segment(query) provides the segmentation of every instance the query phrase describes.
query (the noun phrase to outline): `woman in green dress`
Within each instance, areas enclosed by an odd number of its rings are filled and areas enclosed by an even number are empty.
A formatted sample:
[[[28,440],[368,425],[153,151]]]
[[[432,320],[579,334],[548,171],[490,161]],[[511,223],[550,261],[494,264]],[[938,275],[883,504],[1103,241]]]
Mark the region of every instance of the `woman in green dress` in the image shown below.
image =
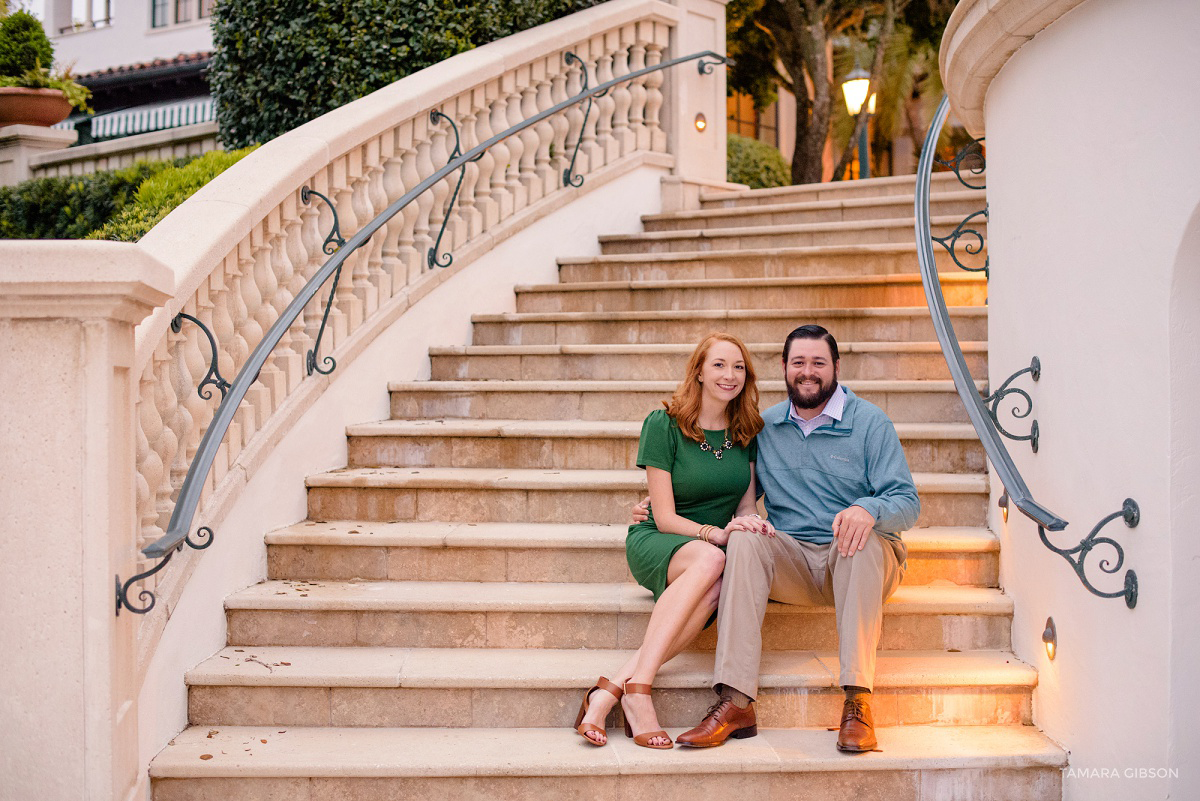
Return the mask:
[[[666,407],[649,413],[643,424],[636,463],[646,470],[652,512],[648,521],[630,526],[626,544],[627,558],[634,578],[657,599],[640,649],[609,679],[602,677],[584,697],[575,730],[594,746],[607,743],[604,724],[609,713],[619,700],[625,715],[626,733],[639,745],[652,748],[672,748],[671,738],[659,728],[649,690],[660,667],[681,651],[710,623],[718,603],[725,560],[724,547],[732,530],[748,530],[774,537],[774,528],[756,514],[756,490],[754,481],[755,437],[764,425],[758,410],[759,397],[750,356],[742,341],[731,335],[714,332],[700,342],[690,358],[685,376]]]

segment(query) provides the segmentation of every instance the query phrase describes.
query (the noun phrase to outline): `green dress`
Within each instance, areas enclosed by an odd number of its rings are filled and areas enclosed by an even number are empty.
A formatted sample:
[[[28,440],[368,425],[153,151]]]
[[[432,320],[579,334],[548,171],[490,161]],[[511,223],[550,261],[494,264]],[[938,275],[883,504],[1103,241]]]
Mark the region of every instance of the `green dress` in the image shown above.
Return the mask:
[[[757,443],[753,440],[748,447],[734,446],[724,451],[719,461],[714,454],[721,446],[726,432],[704,430],[705,438],[713,450],[702,451],[699,443],[684,436],[675,420],[661,408],[650,413],[643,423],[637,457],[637,467],[656,467],[670,472],[677,515],[703,525],[710,524],[723,528],[732,518],[751,480],[750,464],[757,459]],[[651,511],[649,520],[629,526],[626,544],[627,560],[635,580],[651,591],[656,601],[667,586],[668,565],[675,551],[695,538],[658,531]]]

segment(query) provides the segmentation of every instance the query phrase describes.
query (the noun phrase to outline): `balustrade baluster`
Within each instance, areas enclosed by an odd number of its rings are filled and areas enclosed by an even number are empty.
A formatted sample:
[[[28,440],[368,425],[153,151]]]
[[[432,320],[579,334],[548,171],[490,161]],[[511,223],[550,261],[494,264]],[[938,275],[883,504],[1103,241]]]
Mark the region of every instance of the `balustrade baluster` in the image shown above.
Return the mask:
[[[555,131],[549,117],[534,126],[539,142],[535,161],[536,181],[539,196],[546,196],[555,190],[558,181],[551,164],[551,152],[555,136]],[[551,66],[547,60],[542,59],[534,74],[539,76],[534,96],[533,113],[542,113],[554,105],[551,94],[551,78],[548,72]]]
[[[157,490],[161,483],[164,467],[161,457],[153,445],[161,437],[163,425],[156,403],[156,390],[155,359],[151,358],[147,364],[139,384],[139,399],[137,407],[139,420],[136,447],[138,463],[138,478],[137,499],[140,528],[138,547],[142,548],[162,536],[163,531],[158,525]]]
[[[282,212],[284,229],[283,246],[291,271],[287,285],[291,303],[306,285],[309,256],[305,247],[303,230],[304,222],[299,193],[295,192],[285,199]],[[306,330],[306,315],[308,308],[318,304],[312,299],[290,325],[288,335],[292,356],[289,360],[289,395],[306,375],[306,353],[313,346]]]
[[[349,196],[351,213],[342,230],[348,240],[373,218],[367,196],[368,185],[366,157],[367,147],[353,148],[348,155]],[[354,296],[357,300],[358,317],[351,320],[350,333],[354,332],[377,307],[377,295],[371,283],[368,263],[371,249],[369,243],[354,252],[348,259],[354,261],[351,270],[343,273],[343,278],[348,278]]]
[[[355,295],[353,276],[356,263],[361,254],[356,253],[349,255],[343,263],[326,331],[327,339],[322,344],[326,353],[332,352],[345,341],[350,332],[356,329],[362,320],[361,300]],[[333,162],[330,185],[337,209],[341,235],[348,240],[358,229],[359,222],[353,209],[349,154]],[[322,229],[328,232],[331,226],[325,225]]]
[[[432,218],[431,213],[435,205],[433,191],[425,191],[412,203],[419,208],[414,229],[414,245],[418,252],[419,260],[422,270],[428,270],[428,254],[433,245],[434,237],[438,234],[436,229],[431,230]],[[414,122],[414,142],[417,154],[416,164],[419,184],[433,175],[437,168],[434,163],[432,151],[434,144],[431,138],[428,115],[419,115]]]
[[[520,136],[510,136],[505,140],[509,149],[509,159],[506,166],[505,181],[508,192],[512,199],[512,212],[514,213],[524,208],[528,202],[528,193],[521,181],[520,169],[521,161],[526,149],[523,141]],[[520,123],[522,119],[520,107],[521,97],[516,71],[510,71],[502,77],[502,89],[504,112],[504,122],[500,130],[508,129]]]
[[[479,162],[469,160],[466,164],[458,202],[459,236],[455,244],[459,246],[478,237],[483,230],[481,213],[478,207],[476,197],[481,171]],[[463,153],[467,152],[479,144],[476,127],[478,106],[476,97],[477,89],[458,96],[457,106],[460,117],[459,124]]]
[[[291,223],[285,214],[289,204],[295,205],[296,197],[292,195],[284,199],[283,205],[270,212],[272,234],[270,245],[269,258],[277,277],[278,287],[273,299],[277,320],[294,298],[293,281],[296,271],[288,249],[288,236]],[[302,361],[292,337],[298,325],[294,320],[284,331],[274,351],[273,363],[281,375],[282,390],[275,403],[277,409],[300,382],[302,375]]]
[[[508,164],[512,156],[509,145],[511,139],[498,142],[489,149],[493,160],[493,170],[490,182],[492,199],[495,203],[497,214],[496,221],[505,219],[513,213],[514,198],[510,191],[506,181]],[[489,138],[498,134],[507,128],[507,98],[498,79],[488,83],[486,91],[487,100],[490,107],[489,124]]]
[[[519,167],[520,179],[527,195],[527,203],[532,204],[542,197],[541,183],[538,177],[536,167],[541,140],[534,126],[525,129],[518,135],[522,141],[523,151]],[[536,101],[537,83],[540,79],[537,68],[539,61],[531,66],[523,67],[517,71],[517,86],[520,96],[519,106],[520,116],[519,122],[535,116],[537,112]]]
[[[590,174],[604,164],[605,154],[597,138],[600,114],[594,104],[591,113],[586,115],[580,151],[580,158],[586,157],[586,170],[577,163],[576,172],[582,174]],[[599,60],[603,53],[603,36],[593,39],[582,46],[580,55],[593,79],[589,83],[590,89],[601,84],[597,73]],[[587,100],[583,104],[587,108]]]
[[[181,337],[169,331],[156,349],[152,359],[154,382],[154,402],[161,425],[157,440],[151,442],[151,446],[158,455],[163,466],[154,499],[158,529],[166,530],[173,507],[172,499],[173,493],[171,470],[178,447],[178,438],[172,426],[179,405],[173,384],[173,378],[171,374],[172,350]]]
[[[254,228],[251,235],[251,250],[254,263],[252,275],[262,296],[262,300],[254,316],[262,333],[259,338],[272,326],[278,317],[275,304],[280,285],[272,258],[273,252],[272,241],[277,235],[279,224],[278,209],[273,209],[262,223]],[[256,402],[258,426],[262,426],[273,411],[282,401],[286,393],[286,378],[270,357],[265,363],[259,375],[259,385],[265,391],[260,402]]]
[[[629,88],[631,98],[630,115],[631,136],[630,140],[634,150],[648,150],[650,145],[650,132],[645,126],[645,111],[647,99],[647,91],[645,85],[646,78],[644,76],[630,81]],[[636,36],[629,49],[630,60],[629,67],[631,72],[637,72],[646,66],[646,51],[645,41],[642,35],[642,25],[638,25],[635,29]]]
[[[647,92],[645,113],[646,125],[650,134],[650,149],[656,152],[665,152],[667,145],[666,133],[661,126],[660,114],[664,101],[662,89],[665,81],[663,71],[656,71],[646,75],[645,84]],[[655,66],[661,63],[669,34],[669,27],[654,23],[653,30],[654,39],[647,43],[646,66]]]
[[[617,143],[620,155],[626,155],[633,150],[635,142],[629,123],[629,115],[632,102],[632,96],[628,82],[623,82],[614,87],[612,92],[614,103],[614,121],[613,136]],[[629,75],[630,70],[628,45],[633,37],[633,27],[622,28],[620,35],[620,45],[614,53],[614,77]]]
[[[404,224],[403,212],[392,216],[385,225],[380,235],[383,241],[381,251],[383,278],[387,286],[386,297],[381,294],[381,301],[386,302],[406,283],[407,266],[401,261],[399,241]],[[402,173],[403,162],[402,153],[396,146],[396,133],[392,132],[383,136],[381,142],[381,157],[383,164],[380,186],[385,207],[400,198],[404,193],[404,187]]]
[[[616,104],[611,91],[596,99],[593,113],[597,115],[596,132],[598,144],[597,162],[610,163],[616,161],[620,154],[619,143],[613,138],[613,117]],[[596,67],[596,75],[597,85],[605,83],[614,78],[612,49],[616,47],[616,36],[611,34],[605,37],[606,43],[611,42],[598,56]]]
[[[368,143],[366,166],[366,198],[369,208],[369,219],[373,219],[387,207],[388,201],[384,186],[384,163],[383,146],[385,137],[390,142],[391,136],[374,138]],[[368,278],[371,290],[369,297],[374,303],[367,310],[368,316],[391,297],[390,273],[384,267],[384,257],[383,252],[388,239],[386,228],[382,228],[372,236],[369,243]]]
[[[332,222],[332,216],[321,200],[314,196],[309,196],[309,203],[302,205],[300,238],[304,250],[303,265],[303,275],[305,283],[312,279],[320,268],[329,257],[323,249],[327,229],[321,218],[324,213]],[[314,299],[307,304],[302,315],[306,342],[304,357],[307,376],[307,353],[316,346],[328,290],[324,286],[318,290]],[[305,184],[312,190],[327,195],[328,188],[325,183],[325,171],[322,170]]]
[[[447,203],[452,190],[451,180],[456,180],[451,173],[436,183],[427,193],[432,195],[432,202],[429,220],[430,236],[432,240],[431,247],[437,251],[432,254],[433,259],[443,260],[443,254],[451,248],[452,238],[443,230],[447,223]],[[429,156],[434,172],[447,164],[451,148],[452,132],[449,123],[444,119],[435,125],[431,125],[429,129],[431,141]],[[428,250],[426,256],[428,266],[433,265]]]
[[[562,176],[568,165],[570,157],[569,148],[573,143],[569,140],[570,126],[568,119],[569,110],[554,115],[549,119],[554,132],[552,148],[551,166],[553,173],[551,177],[551,189],[562,186]],[[567,100],[569,96],[567,91],[568,69],[563,66],[562,53],[551,58],[553,74],[551,85],[551,103],[555,106]]]
[[[169,375],[175,400],[168,424],[176,436],[175,454],[170,465],[170,498],[172,506],[190,463],[190,446],[195,428],[193,409],[193,399],[200,400],[196,391],[197,385],[206,372],[206,367],[198,367],[202,363],[197,340],[201,335],[196,324],[189,324],[177,334],[169,333],[167,338],[171,357]],[[205,286],[201,285],[196,293],[181,310],[197,319],[201,319],[200,304],[206,296]]]
[[[420,210],[417,202],[410,202],[400,213],[403,219],[398,241],[398,255],[404,271],[403,284],[410,285],[418,279],[424,269],[424,257],[415,245],[415,232]],[[402,158],[401,169],[402,192],[408,192],[421,181],[418,166],[418,152],[414,142],[414,124],[410,121],[400,126],[396,133],[396,147]]]
[[[479,213],[479,234],[489,229],[498,221],[499,210],[496,202],[492,195],[493,187],[492,180],[496,167],[493,148],[486,149],[477,163],[477,179],[475,191],[475,206]],[[491,112],[484,87],[477,87],[472,92],[472,106],[474,111],[475,127],[474,143],[478,144],[488,140],[493,134],[491,127]]]
[[[261,340],[263,332],[257,321],[255,316],[262,301],[254,276],[253,241],[261,235],[261,230],[257,225],[247,237],[240,242],[237,249],[239,278],[238,285],[243,299],[246,303],[247,315],[241,326],[240,332],[247,346],[247,355],[256,347]],[[237,445],[239,453],[242,445],[249,441],[258,427],[259,420],[254,411],[267,405],[267,390],[260,384],[256,383],[248,391],[238,415],[242,425],[243,440]],[[236,366],[239,372],[246,360],[244,356]],[[236,454],[231,454],[231,458],[236,458]]]

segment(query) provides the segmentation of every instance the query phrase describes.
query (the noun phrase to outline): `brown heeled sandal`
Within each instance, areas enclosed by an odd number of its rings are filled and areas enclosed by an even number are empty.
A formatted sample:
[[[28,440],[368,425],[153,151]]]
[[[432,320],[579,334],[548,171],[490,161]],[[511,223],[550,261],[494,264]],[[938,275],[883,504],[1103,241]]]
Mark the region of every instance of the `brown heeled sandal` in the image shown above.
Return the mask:
[[[601,676],[593,687],[588,690],[583,698],[580,709],[575,722],[575,731],[593,746],[602,746],[607,744],[607,733],[605,729],[596,725],[582,722],[589,709],[591,694],[598,690],[605,690],[616,697],[618,704],[623,692],[622,688],[606,678]],[[605,735],[605,742],[598,742],[592,738],[587,736],[587,732],[598,732]]]
[[[632,738],[636,745],[653,749],[665,750],[673,748],[674,744],[669,735],[663,730],[648,732],[634,736],[626,713],[624,727],[626,736]],[[641,694],[650,695],[652,686],[648,684],[640,684],[627,682],[624,687],[624,694]],[[668,742],[664,745],[653,745],[650,741],[657,737],[663,738]]]

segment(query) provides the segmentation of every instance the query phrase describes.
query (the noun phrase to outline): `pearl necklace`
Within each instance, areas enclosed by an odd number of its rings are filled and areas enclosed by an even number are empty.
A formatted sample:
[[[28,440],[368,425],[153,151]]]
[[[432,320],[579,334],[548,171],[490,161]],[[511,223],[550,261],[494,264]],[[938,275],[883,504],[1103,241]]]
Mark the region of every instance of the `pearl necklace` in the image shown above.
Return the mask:
[[[719,460],[723,458],[724,451],[732,447],[732,443],[728,438],[727,428],[724,433],[724,437],[723,442],[720,448],[714,450],[705,437],[699,444],[700,449],[705,452],[712,452],[716,459]]]

